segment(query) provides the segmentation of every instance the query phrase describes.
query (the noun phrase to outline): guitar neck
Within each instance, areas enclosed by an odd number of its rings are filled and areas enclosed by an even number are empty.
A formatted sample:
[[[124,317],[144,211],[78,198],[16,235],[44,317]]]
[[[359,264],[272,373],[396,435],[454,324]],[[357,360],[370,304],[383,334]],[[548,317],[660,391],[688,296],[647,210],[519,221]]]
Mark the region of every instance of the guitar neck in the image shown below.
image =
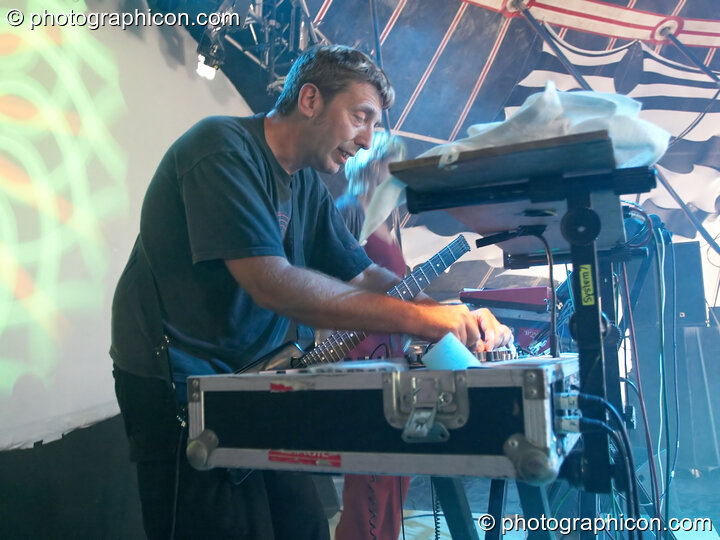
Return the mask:
[[[471,249],[464,236],[460,235],[443,249],[417,268],[389,291],[386,295],[407,301],[413,299],[463,255]],[[367,336],[367,332],[347,331],[336,331],[298,360],[302,367],[326,363],[332,363],[340,361]]]

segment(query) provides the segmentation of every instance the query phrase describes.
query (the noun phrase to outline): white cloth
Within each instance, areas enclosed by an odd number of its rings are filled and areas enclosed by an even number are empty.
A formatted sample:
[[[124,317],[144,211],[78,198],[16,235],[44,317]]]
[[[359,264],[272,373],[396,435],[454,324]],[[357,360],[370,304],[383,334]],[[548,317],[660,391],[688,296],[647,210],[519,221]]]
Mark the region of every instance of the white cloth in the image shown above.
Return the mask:
[[[440,166],[444,166],[456,160],[460,152],[601,130],[607,130],[611,139],[617,168],[649,166],[655,163],[667,150],[670,134],[661,128],[638,117],[642,104],[624,95],[586,91],[558,92],[553,82],[549,80],[544,91],[528,97],[523,105],[509,118],[502,122],[498,122],[472,125],[468,130],[468,137],[432,148],[419,157],[440,156]],[[369,207],[361,234],[361,241],[371,234],[389,215],[393,208],[404,202],[404,184],[395,178],[390,178],[377,188]]]

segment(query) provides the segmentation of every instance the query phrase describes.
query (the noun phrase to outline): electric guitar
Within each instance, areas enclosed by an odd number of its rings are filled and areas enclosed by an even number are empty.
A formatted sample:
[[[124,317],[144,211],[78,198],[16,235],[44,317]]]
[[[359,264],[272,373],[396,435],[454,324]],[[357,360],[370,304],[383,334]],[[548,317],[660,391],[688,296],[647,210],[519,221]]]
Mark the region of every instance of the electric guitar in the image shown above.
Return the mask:
[[[340,361],[367,336],[367,332],[349,331],[335,331],[307,353],[296,343],[290,341],[235,373],[247,373],[301,368],[324,363],[332,363]],[[390,290],[386,295],[407,301],[412,299],[425,289],[429,284],[463,255],[471,250],[464,236],[460,235],[426,262],[419,266],[408,276]]]

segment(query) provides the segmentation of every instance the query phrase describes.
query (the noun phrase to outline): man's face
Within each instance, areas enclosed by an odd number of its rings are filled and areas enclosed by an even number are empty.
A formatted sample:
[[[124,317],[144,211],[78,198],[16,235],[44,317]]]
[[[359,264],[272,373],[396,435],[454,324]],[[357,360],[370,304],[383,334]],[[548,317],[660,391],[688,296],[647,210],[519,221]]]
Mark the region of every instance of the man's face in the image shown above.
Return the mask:
[[[369,148],[372,141],[373,131],[380,120],[382,112],[380,98],[376,88],[369,83],[350,82],[345,90],[339,93],[329,103],[324,103],[321,111],[313,121],[313,138],[307,142],[309,150],[308,155],[309,166],[317,170],[328,173],[335,173],[342,167],[350,156],[355,155],[359,148]]]

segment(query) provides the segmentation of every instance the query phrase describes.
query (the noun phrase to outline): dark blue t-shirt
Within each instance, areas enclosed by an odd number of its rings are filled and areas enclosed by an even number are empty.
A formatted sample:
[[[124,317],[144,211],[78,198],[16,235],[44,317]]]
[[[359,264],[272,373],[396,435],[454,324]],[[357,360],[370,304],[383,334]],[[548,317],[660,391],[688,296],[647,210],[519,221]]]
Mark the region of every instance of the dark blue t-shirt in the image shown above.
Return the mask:
[[[143,203],[139,238],[116,290],[113,307],[111,356],[120,368],[141,376],[160,376],[165,371],[152,353],[165,332],[178,347],[203,356],[217,358],[236,370],[282,344],[289,326],[287,318],[257,306],[227,270],[224,260],[258,256],[283,256],[295,265],[310,267],[348,282],[371,263],[347,229],[326,187],[315,172],[307,168],[289,176],[280,166],[264,140],[264,114],[248,118],[210,117],[196,124],[169,148],[150,183]],[[152,307],[154,291],[159,291],[159,307]],[[163,322],[158,326],[158,310]]]

